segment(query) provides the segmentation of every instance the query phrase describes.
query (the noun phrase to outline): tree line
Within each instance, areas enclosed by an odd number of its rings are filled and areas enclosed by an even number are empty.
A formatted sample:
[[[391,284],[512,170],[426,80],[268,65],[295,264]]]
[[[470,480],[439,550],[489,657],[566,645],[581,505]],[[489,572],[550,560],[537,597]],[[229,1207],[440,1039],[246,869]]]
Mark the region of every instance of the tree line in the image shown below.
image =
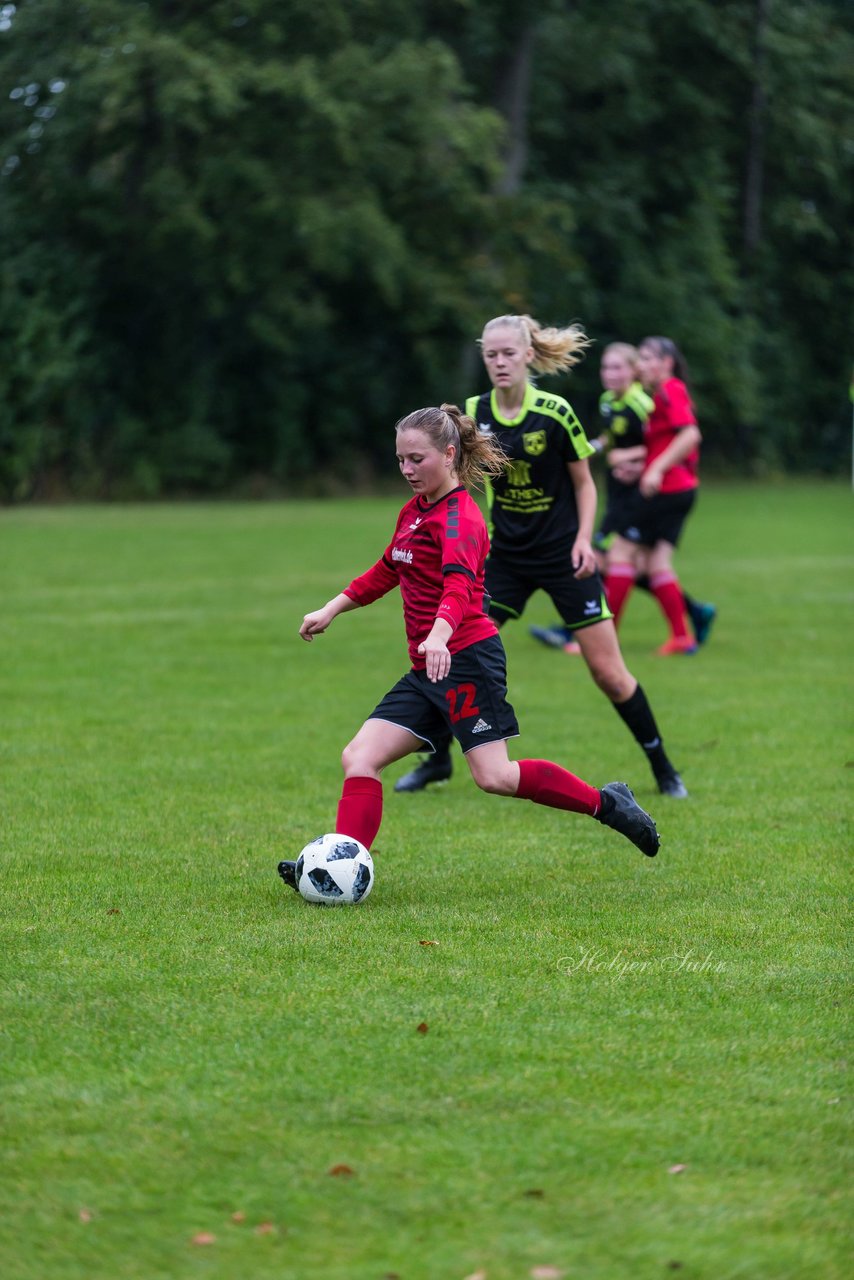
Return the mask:
[[[545,323],[581,321],[597,343],[569,381],[550,381],[595,426],[598,353],[608,340],[667,333],[687,354],[710,461],[747,475],[771,468],[843,469],[849,465],[854,141],[852,7],[827,0],[387,0],[22,0],[0,6],[0,497],[7,502],[47,496],[130,497],[223,492],[305,492],[336,484],[368,484],[393,467],[392,423],[415,406],[469,395],[483,384],[474,340],[491,315],[527,311]]]

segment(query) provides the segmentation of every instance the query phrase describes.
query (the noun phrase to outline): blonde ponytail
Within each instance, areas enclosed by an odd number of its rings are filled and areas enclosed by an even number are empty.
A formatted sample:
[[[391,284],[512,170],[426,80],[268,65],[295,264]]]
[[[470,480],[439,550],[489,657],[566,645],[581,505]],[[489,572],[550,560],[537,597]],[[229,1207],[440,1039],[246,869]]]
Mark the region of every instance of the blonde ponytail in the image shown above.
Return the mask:
[[[592,343],[581,325],[576,323],[563,327],[544,327],[529,315],[496,316],[484,326],[483,336],[479,341],[481,347],[488,331],[500,327],[513,328],[518,332],[526,348],[530,346],[534,352],[534,358],[530,363],[534,371],[545,374],[552,374],[568,370],[580,360],[584,352]]]

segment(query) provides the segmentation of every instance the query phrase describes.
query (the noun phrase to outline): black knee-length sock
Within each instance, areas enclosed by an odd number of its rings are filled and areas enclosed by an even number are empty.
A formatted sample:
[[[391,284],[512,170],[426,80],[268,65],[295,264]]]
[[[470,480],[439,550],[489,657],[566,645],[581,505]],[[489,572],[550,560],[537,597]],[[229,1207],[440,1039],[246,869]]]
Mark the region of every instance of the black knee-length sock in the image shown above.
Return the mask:
[[[656,777],[670,771],[672,766],[665,752],[654,715],[642,687],[638,684],[632,695],[625,702],[612,704],[644,752]]]

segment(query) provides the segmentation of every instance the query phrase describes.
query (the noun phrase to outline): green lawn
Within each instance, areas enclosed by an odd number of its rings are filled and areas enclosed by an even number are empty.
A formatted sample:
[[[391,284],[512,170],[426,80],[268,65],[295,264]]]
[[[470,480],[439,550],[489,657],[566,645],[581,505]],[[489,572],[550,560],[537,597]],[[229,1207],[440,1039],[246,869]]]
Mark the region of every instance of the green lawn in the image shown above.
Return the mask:
[[[664,625],[649,597],[633,597],[621,631],[628,663],[645,687],[692,798],[683,804],[656,797],[643,757],[577,660],[535,646],[526,623],[552,620],[551,604],[539,596],[522,624],[506,628],[511,694],[524,732],[513,754],[553,757],[597,784],[624,777],[658,818],[663,850],[652,862],[596,822],[477,792],[461,762],[450,785],[416,796],[387,795],[373,895],[358,910],[311,908],[280,885],[275,863],[335,824],[342,747],[406,663],[397,599],[342,618],[310,648],[297,638],[298,622],[377,558],[392,528],[396,500],[7,510],[0,513],[0,772],[2,887],[0,1273],[9,1280],[221,1280],[459,1280],[478,1272],[493,1280],[552,1274],[598,1280],[678,1275],[686,1280],[834,1280],[850,1274],[850,1110],[844,1081],[848,988],[845,899],[851,882],[853,497],[843,484],[707,487],[678,560],[685,586],[721,609],[710,643],[696,658],[656,659]]]

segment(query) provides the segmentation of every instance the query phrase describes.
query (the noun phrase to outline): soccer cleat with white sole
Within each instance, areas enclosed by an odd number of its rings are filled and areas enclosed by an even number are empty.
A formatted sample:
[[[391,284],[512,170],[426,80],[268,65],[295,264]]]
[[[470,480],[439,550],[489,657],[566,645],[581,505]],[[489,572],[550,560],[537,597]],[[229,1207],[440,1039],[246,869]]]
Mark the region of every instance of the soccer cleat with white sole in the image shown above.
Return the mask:
[[[688,798],[689,794],[680,776],[675,770],[671,770],[656,777],[659,792],[663,795],[676,799]]]

